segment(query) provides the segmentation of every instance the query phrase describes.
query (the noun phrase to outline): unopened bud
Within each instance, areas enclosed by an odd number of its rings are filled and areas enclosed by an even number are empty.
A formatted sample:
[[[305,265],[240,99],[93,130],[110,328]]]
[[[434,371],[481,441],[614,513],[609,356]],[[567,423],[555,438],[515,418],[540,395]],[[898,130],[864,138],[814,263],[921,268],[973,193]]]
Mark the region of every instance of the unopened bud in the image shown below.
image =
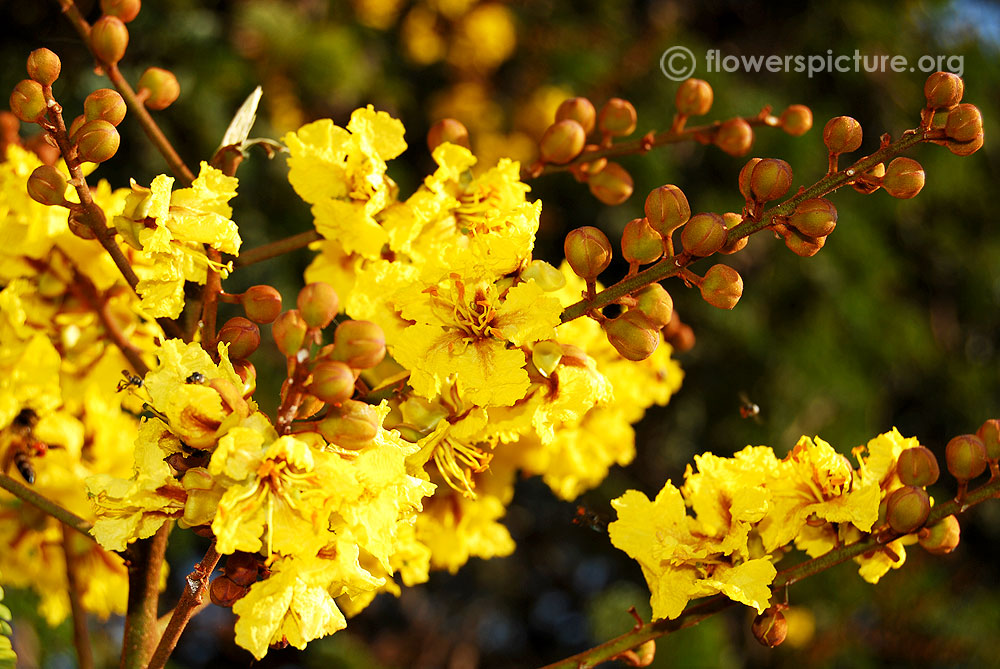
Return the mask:
[[[791,186],[793,175],[792,168],[785,160],[768,158],[760,161],[753,167],[750,177],[750,188],[755,200],[762,202],[774,200],[785,194]]]
[[[952,73],[939,71],[931,74],[925,82],[924,91],[927,102],[927,108],[934,110],[949,110],[960,102],[964,93],[964,81],[957,75]]]
[[[659,328],[667,326],[671,321],[673,313],[673,302],[669,293],[658,282],[646,286],[635,295],[636,303],[634,308],[642,312],[653,325]]]
[[[100,5],[104,14],[118,17],[122,22],[127,23],[135,19],[141,8],[141,0],[101,0]]]
[[[580,154],[584,147],[586,141],[584,128],[575,120],[567,119],[555,123],[548,128],[541,139],[539,145],[540,158],[545,162],[559,164],[567,163]]]
[[[700,79],[691,78],[684,81],[680,85],[675,96],[675,105],[679,114],[686,116],[699,116],[707,114],[713,104],[713,91],[709,83]]]
[[[796,229],[789,229],[784,237],[784,241],[787,247],[797,255],[801,257],[811,257],[820,251],[825,244],[826,237],[812,237],[804,235]]]
[[[754,167],[764,159],[757,157],[753,157],[742,167],[738,177],[738,187],[741,194],[747,202],[751,202],[754,198],[751,188],[751,178]]]
[[[559,290],[565,286],[566,282],[565,276],[556,268],[549,263],[537,259],[531,261],[525,269],[519,274],[520,278],[524,281],[534,280],[539,287],[544,291],[551,292]]]
[[[123,21],[116,16],[104,15],[91,26],[89,41],[92,52],[101,62],[109,65],[118,63],[124,55],[129,41],[129,33]]]
[[[784,110],[779,118],[778,124],[784,131],[793,136],[801,136],[811,129],[813,122],[813,116],[809,107],[799,104],[795,104],[789,106]]]
[[[27,192],[32,199],[42,204],[52,206],[60,206],[66,202],[65,195],[68,181],[61,171],[52,166],[42,165],[35,169],[29,177],[27,183]]]
[[[863,194],[871,194],[878,190],[881,186],[881,179],[886,175],[885,163],[879,162],[866,172],[864,175],[867,179],[863,180],[856,179],[849,184],[856,191]]]
[[[281,295],[274,287],[267,285],[256,285],[251,287],[241,296],[240,300],[247,318],[257,323],[265,324],[273,322],[281,311],[282,303]]]
[[[727,236],[726,228],[722,217],[715,213],[700,213],[691,217],[681,231],[681,242],[685,251],[696,256],[703,257],[711,255],[719,250],[725,244]]]
[[[611,344],[625,359],[636,361],[647,359],[654,352],[660,341],[659,329],[639,310],[631,309],[616,318],[603,321],[602,326]]]
[[[980,134],[978,137],[968,142],[945,141],[946,148],[955,155],[964,157],[976,152],[984,145],[984,135]]]
[[[663,253],[663,236],[651,227],[646,218],[637,218],[626,224],[622,234],[621,245],[623,256],[629,264],[649,264],[659,259]]]
[[[887,167],[886,172],[881,182],[882,188],[893,197],[901,199],[908,199],[917,195],[924,186],[925,174],[921,165],[915,160],[905,157],[897,157],[891,161]]]
[[[328,360],[317,363],[312,372],[312,379],[307,388],[308,392],[322,401],[331,404],[339,404],[352,397],[355,389],[355,374],[347,364],[334,360]]]
[[[938,463],[933,453],[924,446],[916,446],[902,451],[897,461],[897,472],[901,481],[905,485],[924,487],[931,485],[937,481],[940,472]]]
[[[224,568],[225,576],[239,586],[248,587],[257,581],[261,566],[255,555],[247,552],[237,551],[232,554],[227,556]]]
[[[10,110],[22,121],[29,123],[34,123],[44,116],[46,112],[46,103],[42,85],[31,79],[25,79],[16,84],[9,99]]]
[[[591,175],[588,181],[590,191],[599,201],[610,206],[614,206],[620,204],[629,198],[633,192],[634,184],[632,177],[622,166],[617,163],[609,161],[601,171]]]
[[[91,226],[88,222],[85,212],[79,208],[74,208],[70,210],[67,222],[68,227],[71,233],[82,239],[96,239],[96,234]]]
[[[230,608],[238,601],[247,594],[249,588],[244,586],[240,586],[225,575],[221,575],[213,579],[210,586],[210,598],[213,604],[221,607]]]
[[[260,346],[260,332],[257,324],[243,317],[234,317],[227,321],[218,332],[218,341],[229,344],[228,354],[231,359],[246,359]]]
[[[534,344],[532,348],[532,363],[542,376],[548,378],[555,371],[563,357],[563,348],[559,343],[551,340],[544,340]]]
[[[669,184],[658,187],[650,192],[645,201],[644,212],[651,227],[665,237],[669,237],[673,231],[687,223],[690,218],[691,212],[690,205],[683,191],[675,185]]]
[[[279,315],[272,324],[272,335],[279,350],[287,357],[294,356],[302,347],[308,327],[298,310],[290,310]]]
[[[1000,459],[1000,420],[995,419],[991,419],[984,422],[982,426],[978,429],[976,435],[983,443],[989,460],[996,460]]]
[[[71,142],[76,142],[76,136],[79,131],[87,121],[86,117],[82,113],[74,118],[72,122],[68,125],[67,132],[69,138]]]
[[[836,226],[838,218],[838,213],[832,202],[823,198],[812,198],[803,201],[797,206],[795,212],[788,218],[788,223],[803,234],[810,237],[824,237],[832,233]]]
[[[114,125],[105,120],[95,119],[84,123],[74,137],[80,159],[87,162],[100,163],[108,160],[116,154],[120,144],[120,136]]]
[[[95,91],[88,95],[84,102],[84,116],[88,121],[98,119],[105,120],[115,126],[119,125],[124,118],[127,110],[126,102],[116,90],[104,88]]]
[[[713,306],[723,309],[733,309],[743,294],[743,279],[735,269],[723,264],[717,264],[710,268],[706,274],[700,286],[700,291],[704,300]]]
[[[303,319],[309,327],[318,328],[325,328],[333,319],[339,311],[339,298],[335,290],[330,284],[323,282],[316,282],[307,285],[300,290],[297,299],[297,307]]]
[[[745,236],[728,241],[719,251],[721,254],[731,255],[745,248],[749,240],[749,236]],[[728,232],[742,223],[743,219],[742,215],[732,212],[723,213],[723,221],[727,231],[727,239],[728,237]]]
[[[612,256],[612,247],[606,235],[596,227],[586,226],[573,230],[567,234],[564,244],[564,251],[566,259],[575,273],[586,280],[594,280],[610,264]]]
[[[980,110],[973,104],[964,103],[958,105],[948,113],[945,126],[945,133],[949,138],[959,142],[966,142],[971,141],[983,134],[982,117]]]
[[[352,369],[370,369],[382,362],[386,353],[385,336],[382,328],[378,325],[368,321],[350,320],[339,324],[334,333],[334,358],[344,362]]]
[[[725,121],[721,124],[713,142],[727,154],[737,157],[742,156],[749,152],[753,142],[754,135],[751,126],[743,118],[736,118]]]
[[[918,533],[918,539],[921,546],[930,553],[934,555],[943,555],[952,552],[960,542],[960,524],[955,515],[949,515]]]
[[[783,643],[787,635],[787,621],[782,612],[777,607],[771,606],[753,619],[751,630],[757,641],[766,647],[773,648]]]
[[[466,127],[458,120],[451,118],[446,118],[438,121],[428,130],[427,141],[428,148],[431,153],[440,145],[444,143],[450,143],[470,149],[470,144],[469,133]]]
[[[585,133],[588,134],[593,130],[596,120],[596,111],[594,106],[589,99],[582,97],[575,97],[563,101],[557,109],[555,113],[555,120],[560,121],[569,119],[578,122],[582,127]]]
[[[374,407],[366,403],[353,400],[346,400],[339,406],[332,407],[326,418],[319,423],[318,428],[319,432],[328,442],[349,450],[356,450],[370,445],[378,433],[379,425],[378,415]]]
[[[143,73],[138,82],[138,93],[144,98],[143,103],[146,108],[155,111],[167,108],[179,98],[180,91],[179,82],[171,71],[156,67],[150,67]]]
[[[831,154],[837,155],[852,152],[859,148],[863,139],[862,127],[858,121],[848,116],[838,116],[829,120],[824,128],[823,135],[824,143]]]
[[[926,521],[930,511],[930,500],[927,492],[923,488],[911,485],[906,485],[892,492],[887,499],[886,514],[886,520],[893,531],[903,535],[911,533],[923,526]]]
[[[31,52],[27,60],[27,70],[29,78],[45,86],[51,86],[57,79],[61,70],[61,62],[58,56],[53,52],[46,48],[40,48]]]
[[[637,114],[635,108],[629,101],[619,98],[612,98],[606,102],[600,111],[598,118],[598,126],[603,133],[614,136],[627,136],[635,130],[637,121]]]
[[[946,447],[946,461],[948,470],[955,478],[961,482],[969,481],[979,476],[985,469],[987,465],[987,456],[985,446],[982,440],[975,435],[968,434],[955,437],[949,441]]]

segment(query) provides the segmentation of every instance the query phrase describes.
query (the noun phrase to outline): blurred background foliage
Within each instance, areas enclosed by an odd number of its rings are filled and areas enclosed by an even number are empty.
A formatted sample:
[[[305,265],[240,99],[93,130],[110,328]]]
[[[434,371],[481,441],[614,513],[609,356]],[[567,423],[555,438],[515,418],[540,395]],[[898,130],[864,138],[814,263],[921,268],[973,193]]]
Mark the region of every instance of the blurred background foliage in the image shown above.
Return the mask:
[[[924,72],[770,73],[705,71],[704,52],[716,48],[724,55],[864,54],[961,56],[967,100],[981,107],[987,145],[965,159],[930,144],[910,152],[926,169],[927,185],[913,201],[844,191],[832,195],[841,223],[817,257],[801,259],[764,233],[730,261],[745,277],[745,294],[734,312],[720,312],[675,280],[666,282],[680,313],[696,330],[697,346],[680,357],[686,376],[681,393],[638,426],[638,459],[581,499],[589,510],[611,517],[609,501],[631,487],[654,495],[668,478],[678,482],[695,452],[730,454],[748,444],[767,444],[784,454],[802,434],[821,436],[843,452],[894,426],[942,455],[946,440],[1000,414],[1000,237],[994,199],[1000,172],[995,137],[1000,136],[1000,6],[980,0],[874,3],[862,0],[823,4],[770,2],[486,2],[467,0],[241,1],[145,0],[122,70],[134,81],[146,66],[169,67],[181,80],[182,99],[156,117],[191,164],[212,155],[234,110],[258,83],[265,91],[254,136],[278,137],[304,122],[326,116],[344,124],[353,108],[371,103],[403,120],[410,149],[389,168],[407,194],[433,166],[424,139],[428,126],[445,115],[465,121],[483,165],[505,155],[527,161],[560,100],[572,95],[588,95],[598,106],[613,95],[630,99],[639,111],[639,133],[670,126],[676,84],[660,74],[659,57],[670,45],[687,45],[699,58],[698,75],[716,90],[710,121],[803,102],[813,109],[816,127],[800,139],[769,129],[758,133],[750,156],[785,158],[795,168],[795,187],[819,180],[827,165],[820,129],[829,117],[846,113],[860,120],[866,134],[862,152],[874,151],[881,133],[897,134],[919,122]],[[304,652],[279,651],[257,664],[233,645],[231,612],[210,607],[187,630],[176,655],[177,667],[516,667],[555,661],[630,628],[629,605],[648,617],[648,596],[637,565],[609,545],[606,535],[571,523],[576,506],[556,500],[538,480],[522,481],[506,521],[520,548],[510,559],[474,561],[456,575],[440,574],[396,600],[383,595],[345,630]],[[791,634],[784,647],[765,651],[750,636],[748,611],[733,611],[659,642],[655,667],[1000,666],[994,637],[1000,624],[1000,504],[986,504],[963,518],[963,542],[953,555],[934,559],[914,548],[903,567],[869,587],[848,564],[792,588]],[[621,207],[605,208],[567,174],[544,176],[531,184],[544,206],[537,255],[557,263],[568,228],[597,224],[615,240],[626,222],[640,214],[645,193],[666,182],[682,186],[696,212],[740,210],[736,176],[744,161],[712,148],[688,143],[621,160],[635,178],[635,195]],[[5,2],[0,7],[0,89],[9,90],[24,76],[24,58],[34,47],[49,46],[64,59],[56,96],[72,111],[92,89],[105,86],[55,2]],[[287,185],[284,161],[257,154],[241,167],[235,217],[246,249],[311,228],[309,211]],[[9,591],[24,666],[72,667],[68,627],[50,631],[33,615],[30,596]],[[121,188],[132,177],[144,184],[166,167],[127,118],[120,153],[97,173]],[[225,286],[233,292],[263,281],[294,297],[311,254],[305,251],[239,271]],[[198,554],[196,545],[172,544],[171,602]],[[112,665],[121,627],[92,623],[99,650]],[[281,361],[260,360],[264,390],[275,398]],[[739,412],[741,391],[762,407],[760,421],[742,419]],[[80,2],[85,17],[97,17],[96,1]],[[955,490],[945,481],[931,491],[946,499]],[[605,276],[622,276],[625,266],[615,263]]]

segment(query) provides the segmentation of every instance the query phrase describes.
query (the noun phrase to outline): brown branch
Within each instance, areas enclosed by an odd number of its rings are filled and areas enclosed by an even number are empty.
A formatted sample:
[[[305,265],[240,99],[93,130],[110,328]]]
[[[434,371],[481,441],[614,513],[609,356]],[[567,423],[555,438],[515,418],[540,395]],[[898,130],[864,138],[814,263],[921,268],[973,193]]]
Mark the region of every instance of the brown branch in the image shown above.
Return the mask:
[[[4,473],[0,473],[0,488],[6,490],[23,501],[30,504],[92,540],[94,540],[90,533],[92,527],[91,523],[45,497],[28,487],[23,485]]]
[[[282,255],[307,246],[313,242],[323,239],[321,235],[314,229],[263,245],[242,253],[234,262],[234,267],[238,268],[247,266]]]
[[[120,669],[145,669],[152,654],[155,638],[160,577],[170,526],[170,522],[165,522],[152,537],[135,541],[125,552],[129,587]]]
[[[93,669],[94,665],[93,656],[87,625],[87,617],[80,598],[80,584],[77,578],[76,569],[76,556],[71,551],[72,538],[69,533],[68,525],[62,524],[63,542],[69,599],[71,608],[73,625],[73,637],[80,669]]]
[[[201,299],[202,304],[200,325],[201,333],[201,345],[213,359],[217,356],[216,335],[216,326],[218,303],[218,296],[222,291],[220,274],[214,267],[221,262],[221,255],[219,251],[211,247],[206,248],[208,263],[206,282],[202,290]]]

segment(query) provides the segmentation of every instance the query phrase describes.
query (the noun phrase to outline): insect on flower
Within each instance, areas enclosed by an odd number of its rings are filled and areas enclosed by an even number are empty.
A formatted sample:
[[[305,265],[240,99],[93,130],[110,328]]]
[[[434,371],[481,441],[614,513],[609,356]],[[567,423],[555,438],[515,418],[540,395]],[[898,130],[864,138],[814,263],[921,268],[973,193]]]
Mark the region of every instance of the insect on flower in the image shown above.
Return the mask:
[[[202,384],[206,381],[206,377],[201,372],[195,371],[190,374],[185,380],[185,383],[190,384]]]
[[[123,380],[119,381],[117,387],[117,392],[121,392],[129,387],[142,388],[143,386],[143,381],[141,377],[132,374],[126,370],[122,370]]]
[[[9,428],[4,432],[1,444],[6,446],[0,459],[0,464],[4,473],[8,473],[13,465],[28,484],[33,484],[37,475],[31,462],[32,458],[44,456],[49,448],[46,444],[34,438],[32,432],[39,418],[33,409],[25,408],[14,419]]]

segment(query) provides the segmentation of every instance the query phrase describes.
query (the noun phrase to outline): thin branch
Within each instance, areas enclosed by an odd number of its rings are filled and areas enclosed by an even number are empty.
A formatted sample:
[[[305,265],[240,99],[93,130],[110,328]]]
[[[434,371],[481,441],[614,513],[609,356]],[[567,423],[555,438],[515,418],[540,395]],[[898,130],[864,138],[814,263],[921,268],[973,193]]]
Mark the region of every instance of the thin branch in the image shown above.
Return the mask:
[[[221,255],[219,251],[211,247],[207,247],[208,266],[206,280],[201,293],[201,301],[202,305],[200,325],[201,333],[201,345],[214,359],[217,355],[216,336],[217,335],[216,326],[219,293],[222,291],[220,274],[216,268],[221,262]]]
[[[130,545],[126,551],[129,589],[120,669],[143,669],[147,666],[152,653],[155,639],[160,576],[170,527],[170,523],[166,521],[152,537],[139,540]]]
[[[94,540],[90,533],[92,526],[89,522],[3,473],[0,473],[0,487],[22,500],[32,505],[66,525],[92,540]]]
[[[321,235],[314,229],[263,245],[242,253],[234,262],[234,268],[244,267],[276,257],[295,250],[306,247],[313,242],[323,239]]]
[[[83,607],[80,598],[80,584],[77,578],[76,569],[76,557],[71,550],[72,539],[67,525],[63,524],[62,528],[68,591],[72,615],[74,644],[80,669],[94,669],[93,655],[88,632],[86,611]]]

